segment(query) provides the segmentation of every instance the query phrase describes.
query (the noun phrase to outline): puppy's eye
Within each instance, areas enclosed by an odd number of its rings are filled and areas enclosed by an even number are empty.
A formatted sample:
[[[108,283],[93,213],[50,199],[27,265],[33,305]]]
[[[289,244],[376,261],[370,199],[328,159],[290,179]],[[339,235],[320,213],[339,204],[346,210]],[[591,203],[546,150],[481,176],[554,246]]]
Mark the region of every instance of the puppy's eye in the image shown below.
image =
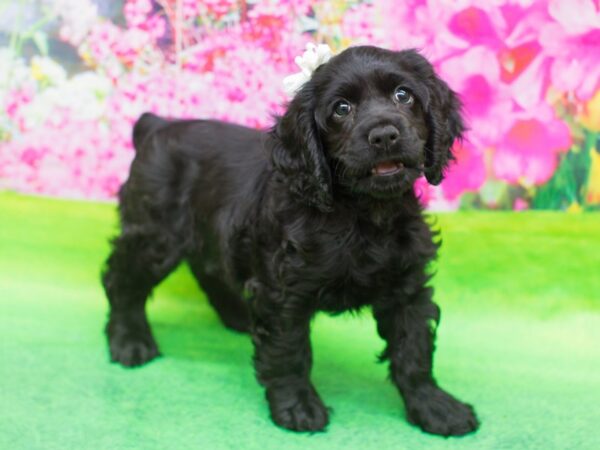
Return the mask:
[[[414,98],[410,92],[402,87],[397,87],[394,93],[394,96],[397,101],[402,104],[408,105],[412,105],[414,102]]]
[[[344,100],[340,100],[342,101],[337,102],[334,107],[334,116],[340,117],[344,117],[350,114],[350,113],[352,109],[350,103]]]

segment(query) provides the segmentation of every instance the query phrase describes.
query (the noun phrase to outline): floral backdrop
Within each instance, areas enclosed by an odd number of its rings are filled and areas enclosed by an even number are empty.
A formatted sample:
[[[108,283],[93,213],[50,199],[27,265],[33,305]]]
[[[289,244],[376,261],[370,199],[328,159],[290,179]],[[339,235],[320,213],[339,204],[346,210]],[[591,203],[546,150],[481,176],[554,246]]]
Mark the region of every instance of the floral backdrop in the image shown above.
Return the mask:
[[[293,60],[309,42],[327,42],[335,52],[355,44],[372,44],[394,49],[417,47],[436,67],[439,73],[462,97],[470,130],[466,140],[455,148],[457,158],[442,186],[435,188],[419,183],[423,197],[434,209],[477,208],[515,209],[546,208],[571,210],[600,209],[600,0],[421,0],[343,1],[289,0],[279,1],[223,0],[0,0],[0,183],[0,188],[45,195],[99,199],[113,199],[132,161],[131,126],[144,110],[175,117],[212,117],[263,128],[272,124],[272,115],[281,112],[287,100],[282,88],[282,78],[297,71]]]

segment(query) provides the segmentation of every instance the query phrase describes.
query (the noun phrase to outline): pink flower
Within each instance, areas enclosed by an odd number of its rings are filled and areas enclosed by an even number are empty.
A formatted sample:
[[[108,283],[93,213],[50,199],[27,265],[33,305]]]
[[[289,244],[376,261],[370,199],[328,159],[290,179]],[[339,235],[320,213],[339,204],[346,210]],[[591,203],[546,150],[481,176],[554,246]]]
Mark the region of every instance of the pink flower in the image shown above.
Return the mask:
[[[521,198],[516,198],[513,205],[513,210],[518,211],[522,211],[528,209],[529,205],[526,201]]]
[[[376,7],[370,3],[361,3],[348,9],[343,17],[342,26],[342,30],[344,37],[351,39],[354,45],[362,44],[367,45],[383,45],[383,36],[381,27],[376,26],[377,12]]]
[[[539,185],[549,180],[556,168],[558,161],[558,154],[569,149],[572,144],[571,134],[565,123],[555,118],[543,122],[535,118],[524,118],[516,121],[506,135],[503,141],[498,144],[492,163],[494,172],[497,177],[510,183],[530,185]]]
[[[524,108],[534,107],[544,101],[549,84],[549,65],[538,42],[539,30],[549,19],[543,2],[502,2],[500,7],[492,2],[486,2],[471,0],[472,5],[458,12],[449,19],[448,28],[453,35],[466,43],[468,47],[483,46],[494,53],[500,68],[500,81],[506,85],[506,91],[518,105]]]
[[[152,43],[152,36],[141,28],[130,28],[121,33],[120,38],[111,45],[111,49],[121,62],[127,65],[132,65],[135,61],[142,50],[147,47],[150,47]]]
[[[30,84],[25,84],[18,89],[9,91],[6,95],[5,102],[5,112],[8,118],[17,125],[17,129],[26,130],[26,119],[23,115],[23,107],[29,104],[34,98],[34,87]]]
[[[446,173],[445,178],[441,186],[445,199],[454,200],[466,191],[475,191],[481,187],[486,179],[486,173],[482,149],[476,147],[466,140],[455,145],[453,151],[456,159],[450,165]]]
[[[521,107],[525,109],[535,108],[541,103],[545,103],[545,98],[550,82],[549,69],[550,65],[550,61],[543,56],[541,47],[537,41],[530,41],[511,48],[509,47],[503,48],[498,54],[498,58],[501,65],[501,81],[507,84],[513,100]]]
[[[46,85],[35,80],[5,83],[5,114],[0,119],[0,139],[7,139],[0,152],[1,186],[43,194],[107,198],[114,196],[128,169],[133,153],[130,128],[144,110],[172,117],[211,117],[255,127],[268,127],[272,122],[272,114],[280,113],[286,100],[282,91],[282,79],[296,70],[294,59],[315,36],[335,46],[366,43],[397,49],[416,47],[435,65],[443,79],[460,94],[470,130],[466,141],[455,147],[457,161],[452,163],[440,188],[431,188],[422,179],[414,186],[423,201],[445,209],[459,206],[461,193],[480,189],[489,176],[527,187],[546,182],[555,171],[561,155],[573,142],[566,124],[554,115],[552,102],[559,96],[575,101],[589,98],[600,88],[600,6],[597,0],[395,0],[338,2],[326,9],[317,0],[248,1],[226,0],[124,0],[125,27],[99,16],[92,0],[59,0],[55,6],[60,36],[72,44],[109,87],[93,88],[94,108],[83,108],[84,103],[58,101],[73,91],[74,78],[66,77],[64,91],[52,94]],[[527,208],[525,200],[515,200],[514,209]],[[177,5],[182,7],[183,18],[177,16]]]
[[[427,206],[431,200],[433,195],[431,186],[424,177],[419,177],[416,181],[414,185],[414,191],[421,204],[424,206]]]
[[[555,22],[548,23],[541,29],[540,40],[546,54],[552,58],[551,72],[553,84],[558,88],[564,91],[575,92],[580,99],[590,99],[600,86],[600,7],[591,0],[550,0],[548,10]]]
[[[97,62],[101,63],[106,59],[112,56],[114,46],[118,43],[121,38],[121,30],[116,26],[110,22],[102,22],[97,24],[91,29],[88,41],[88,47],[92,57]]]
[[[374,3],[377,10],[373,17],[379,17],[381,28],[384,36],[383,41],[385,46],[394,49],[415,48],[422,49],[427,56],[437,60],[438,56],[446,52],[436,50],[440,47],[446,47],[449,33],[445,29],[440,30],[439,24],[446,22],[449,8],[440,8],[430,7],[427,0],[407,0],[402,2],[396,1],[384,1]],[[443,14],[443,20],[439,20]]]
[[[230,12],[237,7],[238,3],[236,0],[204,0],[204,7],[209,11],[207,12],[216,19],[220,18],[224,15]]]
[[[498,26],[494,26],[490,17],[484,10],[474,6],[471,6],[453,15],[448,24],[448,29],[456,36],[468,42],[472,45],[483,45],[490,44],[495,46],[498,40]]]
[[[20,161],[31,167],[35,169],[37,167],[38,163],[43,157],[47,150],[48,149],[25,148],[23,152],[20,155]]]
[[[153,8],[151,0],[126,0],[124,7],[124,15],[127,21],[127,24],[131,27],[139,27],[143,25],[152,11]]]
[[[500,81],[501,71],[495,51],[483,46],[477,46],[460,55],[449,59],[440,64],[439,69],[441,77],[447,81],[451,88],[458,92],[464,104],[464,111],[469,129],[469,139],[476,145],[485,147],[495,144],[509,128],[514,120],[513,115],[514,106],[509,88]]]

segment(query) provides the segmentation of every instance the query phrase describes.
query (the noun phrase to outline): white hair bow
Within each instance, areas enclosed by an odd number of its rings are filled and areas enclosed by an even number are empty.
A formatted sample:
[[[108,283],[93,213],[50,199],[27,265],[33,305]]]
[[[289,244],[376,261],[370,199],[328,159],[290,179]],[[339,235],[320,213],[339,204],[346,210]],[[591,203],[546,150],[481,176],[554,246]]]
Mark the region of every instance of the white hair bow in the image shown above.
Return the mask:
[[[296,64],[300,67],[301,71],[286,77],[283,81],[285,92],[291,99],[300,89],[310,78],[315,70],[321,65],[329,61],[332,56],[332,52],[330,48],[327,44],[322,44],[316,45],[312,43],[307,43],[305,51],[302,56],[297,56],[295,59]]]

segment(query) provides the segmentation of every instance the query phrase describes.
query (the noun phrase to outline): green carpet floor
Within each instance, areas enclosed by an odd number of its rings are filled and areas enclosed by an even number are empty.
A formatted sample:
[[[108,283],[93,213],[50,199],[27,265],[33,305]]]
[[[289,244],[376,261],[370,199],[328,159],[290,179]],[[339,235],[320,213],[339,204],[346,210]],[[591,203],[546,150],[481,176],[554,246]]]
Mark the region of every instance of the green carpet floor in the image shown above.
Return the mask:
[[[251,349],[249,338],[223,329],[184,266],[156,291],[148,312],[164,357],[142,368],[129,370],[109,363],[102,329],[108,308],[99,284],[99,270],[108,250],[107,239],[116,232],[115,206],[24,197],[11,194],[0,194],[0,449],[261,449],[429,449],[600,449],[600,215],[570,215],[558,213],[461,213],[437,215],[444,242],[434,281],[442,311],[435,370],[439,382],[460,398],[475,405],[483,425],[475,435],[448,439],[427,435],[406,423],[402,403],[386,377],[386,367],[374,361],[382,346],[369,313],[331,318],[320,314],[314,323],[313,342],[316,359],[312,377],[325,402],[334,409],[327,433],[297,435],[271,425],[263,393],[255,381],[250,363]]]

